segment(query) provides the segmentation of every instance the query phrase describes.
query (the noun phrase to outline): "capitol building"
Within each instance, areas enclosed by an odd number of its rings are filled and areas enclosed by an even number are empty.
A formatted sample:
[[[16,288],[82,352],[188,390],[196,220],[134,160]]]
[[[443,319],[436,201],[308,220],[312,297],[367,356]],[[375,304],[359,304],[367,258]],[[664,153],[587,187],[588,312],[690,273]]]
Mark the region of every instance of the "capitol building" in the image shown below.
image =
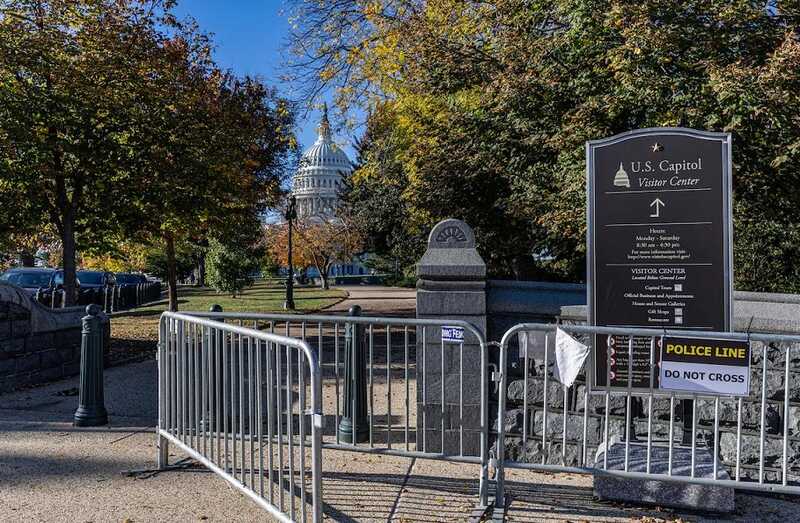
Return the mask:
[[[296,210],[298,219],[302,221],[327,220],[337,220],[336,212],[339,202],[339,194],[345,179],[353,173],[353,164],[346,154],[333,140],[328,114],[326,105],[318,128],[318,136],[314,144],[304,152],[297,171],[293,177],[292,192],[296,199]],[[330,268],[330,276],[364,275],[368,272],[359,258],[355,258],[348,263],[337,264]],[[308,276],[315,278],[319,276],[316,268],[312,267],[307,270]]]
[[[313,218],[334,219],[338,202],[338,195],[345,177],[349,176],[353,170],[353,165],[345,152],[333,142],[326,106],[318,129],[318,137],[315,143],[304,152],[298,169],[293,178],[293,194],[296,198],[298,219],[304,219]]]

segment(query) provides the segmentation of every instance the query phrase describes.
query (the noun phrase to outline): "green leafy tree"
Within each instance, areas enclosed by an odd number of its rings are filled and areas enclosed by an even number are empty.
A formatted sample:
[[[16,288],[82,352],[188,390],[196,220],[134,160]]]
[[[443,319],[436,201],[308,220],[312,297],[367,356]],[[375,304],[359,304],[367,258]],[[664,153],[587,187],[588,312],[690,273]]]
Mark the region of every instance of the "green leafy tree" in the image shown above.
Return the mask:
[[[401,146],[394,131],[394,119],[390,109],[383,104],[369,118],[364,136],[357,143],[356,167],[351,177],[345,179],[340,195],[343,209],[365,241],[364,248],[367,252],[380,254],[369,259],[380,272],[414,272],[415,264],[424,252],[428,231],[424,230],[425,222],[412,223],[409,219],[413,211],[413,203],[405,190],[409,183],[408,174],[400,157]]]
[[[169,263],[166,254],[161,246],[152,246],[147,248],[144,257],[144,272],[157,277],[163,281],[167,281],[169,277],[170,271]],[[174,261],[175,263],[175,272],[177,279],[183,280],[189,277],[196,266],[196,260],[195,251],[192,244],[185,242],[176,245]]]
[[[254,281],[254,275],[259,269],[263,252],[256,252],[251,248],[243,247],[239,244],[233,245],[226,245],[215,239],[210,240],[206,260],[207,280],[219,292],[227,292],[234,298],[246,288],[252,285]]]
[[[159,2],[132,2],[104,0],[3,0],[0,4],[0,207],[5,215],[14,217],[4,229],[15,229],[50,223],[57,232],[63,246],[63,263],[68,304],[74,298],[77,242],[101,243],[115,226],[112,216],[115,201],[108,199],[110,185],[128,182],[131,171],[127,159],[134,153],[129,142],[131,108],[137,107],[142,65],[151,53],[156,20],[152,13]]]
[[[130,232],[149,230],[150,240],[164,245],[169,267],[176,267],[172,261],[176,243],[190,241],[200,244],[211,236],[230,236],[242,231],[257,232],[261,214],[276,203],[281,194],[280,185],[288,172],[295,144],[292,128],[294,116],[287,103],[256,79],[241,79],[218,70],[210,59],[204,36],[191,32],[165,45],[164,70],[171,72],[158,79],[151,92],[154,105],[142,124],[151,130],[139,144],[142,161],[140,173],[147,181],[134,200],[131,213],[125,221]],[[170,310],[177,309],[176,273],[168,274]],[[170,104],[161,103],[166,97],[170,98]]]
[[[77,250],[83,250],[97,256],[117,250],[118,245],[126,242],[162,245],[167,259],[170,310],[177,310],[177,245],[190,241],[200,244],[208,237],[252,223],[277,200],[294,145],[292,110],[271,90],[255,79],[237,77],[219,68],[211,58],[212,41],[192,20],[178,21],[172,12],[173,0],[2,0],[0,8],[0,217],[11,217],[10,224],[0,227],[0,237],[51,222],[61,239],[67,296],[74,285]]]

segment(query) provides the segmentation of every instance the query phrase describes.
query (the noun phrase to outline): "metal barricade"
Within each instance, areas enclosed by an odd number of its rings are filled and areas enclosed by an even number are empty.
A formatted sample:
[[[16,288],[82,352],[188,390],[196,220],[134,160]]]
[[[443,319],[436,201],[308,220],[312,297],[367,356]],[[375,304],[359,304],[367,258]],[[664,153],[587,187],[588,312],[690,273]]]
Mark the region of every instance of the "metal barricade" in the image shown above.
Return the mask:
[[[489,383],[487,344],[482,333],[465,321],[349,316],[198,312],[188,312],[195,317],[215,318],[254,329],[300,339],[309,344],[321,365],[323,384],[322,413],[330,423],[324,431],[322,448],[415,458],[434,459],[480,465],[478,508],[488,507],[489,431],[488,389]],[[341,441],[338,428],[345,409],[344,402],[345,348],[348,343],[359,343],[352,338],[352,326],[361,327],[365,344],[367,403],[365,419],[367,434],[363,443],[358,442],[358,416],[353,421],[352,431],[354,443]],[[479,407],[480,427],[476,431],[465,423],[465,390],[468,386],[479,393]],[[442,326],[456,326],[464,329],[467,339],[465,343],[450,345],[438,341]],[[418,361],[435,369],[437,384],[426,383],[428,374],[417,368]],[[476,452],[465,451],[465,439],[475,438]],[[433,431],[442,437],[433,440],[425,435]],[[474,363],[465,371],[465,360]],[[452,369],[453,373],[445,377],[445,368]],[[464,381],[473,377],[469,384]]]
[[[166,312],[161,317],[158,356],[159,420],[157,429],[159,469],[167,468],[168,444],[174,444],[191,457],[210,469],[281,521],[307,521],[309,511],[313,522],[322,522],[321,427],[321,375],[317,355],[305,341],[189,315]]]
[[[800,371],[800,354],[795,348],[800,336],[757,333],[706,332],[631,328],[614,328],[530,323],[515,325],[502,337],[500,357],[501,380],[497,422],[497,502],[501,507],[505,499],[505,467],[557,472],[603,474],[619,477],[725,486],[746,490],[800,494],[800,385],[794,374]],[[719,338],[749,343],[751,359],[750,397],[707,395],[700,393],[669,392],[653,387],[656,368],[656,347],[663,336]],[[623,337],[627,353],[627,389],[591,386],[585,379],[568,388],[554,381],[551,368],[554,362],[547,349],[554,339],[557,326],[592,348],[594,336]],[[650,339],[650,390],[632,390],[633,337]],[[522,413],[517,426],[508,408],[509,384],[509,351],[515,341],[526,349],[519,358],[524,372],[514,385],[515,395],[522,389]],[[681,399],[692,399],[691,442],[681,445],[675,408]],[[537,333],[544,344],[538,375],[529,372],[532,360],[527,342],[527,333]],[[712,458],[703,462],[698,458],[701,449]],[[637,425],[641,428],[643,440],[634,440]],[[618,453],[610,458],[614,445],[620,445]],[[654,470],[656,461],[660,464],[661,473]],[[679,464],[678,453],[687,459]],[[607,365],[605,384],[610,382]]]

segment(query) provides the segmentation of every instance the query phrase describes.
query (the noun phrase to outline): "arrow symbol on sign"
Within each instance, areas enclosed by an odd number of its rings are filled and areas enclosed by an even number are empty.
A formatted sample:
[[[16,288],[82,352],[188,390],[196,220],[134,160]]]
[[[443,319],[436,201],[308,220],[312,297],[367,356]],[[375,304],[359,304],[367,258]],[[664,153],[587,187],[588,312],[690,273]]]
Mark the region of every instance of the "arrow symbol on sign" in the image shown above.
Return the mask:
[[[666,204],[658,198],[657,198],[650,204],[650,208],[655,206],[655,213],[650,215],[650,217],[654,217],[656,218],[660,217],[660,208],[665,206]]]

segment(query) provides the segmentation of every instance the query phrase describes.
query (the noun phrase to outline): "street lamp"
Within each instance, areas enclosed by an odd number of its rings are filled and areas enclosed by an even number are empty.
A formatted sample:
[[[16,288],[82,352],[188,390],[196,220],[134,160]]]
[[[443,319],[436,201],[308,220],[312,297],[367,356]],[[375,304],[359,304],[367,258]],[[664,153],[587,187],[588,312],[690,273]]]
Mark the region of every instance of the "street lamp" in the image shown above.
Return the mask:
[[[288,273],[286,287],[286,299],[284,305],[284,309],[289,310],[294,310],[295,306],[293,296],[293,261],[292,257],[293,239],[293,221],[297,218],[296,207],[296,196],[290,195],[288,204],[285,215],[288,225]]]

